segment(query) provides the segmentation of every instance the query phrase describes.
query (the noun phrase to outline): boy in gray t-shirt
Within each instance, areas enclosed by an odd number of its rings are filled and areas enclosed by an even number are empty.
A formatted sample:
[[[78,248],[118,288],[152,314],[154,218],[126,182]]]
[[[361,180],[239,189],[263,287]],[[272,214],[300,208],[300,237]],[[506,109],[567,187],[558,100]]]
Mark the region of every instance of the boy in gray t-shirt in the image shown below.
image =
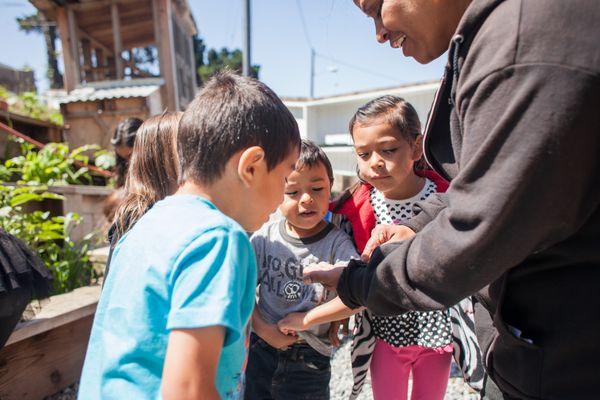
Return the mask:
[[[252,318],[252,332],[246,377],[245,399],[293,399],[300,398],[329,399],[330,361],[332,346],[329,334],[337,336],[337,324],[326,324],[317,326],[296,336],[287,336],[280,332],[276,323],[291,312],[307,311],[334,297],[335,293],[328,293],[321,284],[303,284],[302,271],[305,266],[316,262],[345,263],[358,256],[351,238],[345,233],[323,219],[327,213],[331,186],[333,179],[331,165],[324,152],[310,141],[303,140],[297,168],[286,180],[285,197],[280,209],[284,219],[269,222],[252,236],[251,241],[257,257],[258,275],[257,305]]]

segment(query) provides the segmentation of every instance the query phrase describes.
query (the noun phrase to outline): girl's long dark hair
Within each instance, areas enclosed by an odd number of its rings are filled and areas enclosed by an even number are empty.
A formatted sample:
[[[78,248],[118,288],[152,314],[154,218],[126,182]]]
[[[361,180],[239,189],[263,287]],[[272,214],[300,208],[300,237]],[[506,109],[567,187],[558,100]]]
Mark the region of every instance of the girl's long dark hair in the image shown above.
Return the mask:
[[[125,195],[115,214],[114,224],[115,224],[117,239],[132,227],[154,203],[175,192],[177,186],[179,171],[179,165],[176,146],[178,125],[182,112],[168,113],[150,118],[140,126],[136,137],[125,187]]]

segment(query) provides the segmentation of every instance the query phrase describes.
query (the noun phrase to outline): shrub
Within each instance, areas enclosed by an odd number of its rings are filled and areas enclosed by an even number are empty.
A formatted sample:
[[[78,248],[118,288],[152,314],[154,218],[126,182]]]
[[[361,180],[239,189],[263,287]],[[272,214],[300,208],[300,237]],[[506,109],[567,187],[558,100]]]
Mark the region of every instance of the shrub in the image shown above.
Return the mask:
[[[71,151],[66,143],[49,143],[42,149],[36,150],[34,146],[19,139],[14,139],[21,144],[21,155],[5,161],[4,166],[0,168],[0,179],[9,180],[16,175],[17,180],[31,184],[46,184],[50,185],[61,184],[90,184],[92,180],[89,170],[86,166],[89,162],[88,152],[99,150],[99,146],[93,145],[82,146]]]
[[[15,186],[1,185],[0,190],[0,227],[28,244],[42,259],[52,272],[54,279],[54,294],[64,293],[79,287],[90,284],[94,276],[92,265],[87,254],[92,238],[91,233],[80,243],[73,242],[69,235],[70,230],[81,220],[77,214],[71,213],[65,216],[52,216],[46,211],[40,211],[26,212],[24,207],[32,202],[37,202],[49,199],[64,199],[60,195],[47,192],[47,187],[39,185],[33,186]]]

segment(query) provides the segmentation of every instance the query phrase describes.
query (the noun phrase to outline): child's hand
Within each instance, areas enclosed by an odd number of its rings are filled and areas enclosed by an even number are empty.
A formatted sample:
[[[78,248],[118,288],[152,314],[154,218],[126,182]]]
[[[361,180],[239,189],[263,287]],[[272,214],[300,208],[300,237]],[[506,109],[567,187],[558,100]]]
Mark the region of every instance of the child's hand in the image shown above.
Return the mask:
[[[402,225],[377,225],[372,231],[371,236],[364,248],[361,258],[364,262],[368,262],[374,250],[381,245],[388,243],[397,242],[405,240],[415,236],[415,232],[411,229]]]
[[[286,334],[282,332],[278,329],[277,325],[273,324],[269,327],[264,329],[259,336],[271,346],[278,349],[284,349],[294,344],[298,339],[297,334],[296,336],[295,332],[290,331]]]
[[[338,335],[340,326],[342,321],[334,321],[330,323],[329,331],[328,332],[328,336],[331,343],[336,348],[340,346],[340,340]]]
[[[305,324],[305,320],[306,312],[299,312],[295,313],[291,313],[287,315],[282,319],[277,324],[280,330],[285,333],[290,331],[294,332],[306,330],[311,327]]]

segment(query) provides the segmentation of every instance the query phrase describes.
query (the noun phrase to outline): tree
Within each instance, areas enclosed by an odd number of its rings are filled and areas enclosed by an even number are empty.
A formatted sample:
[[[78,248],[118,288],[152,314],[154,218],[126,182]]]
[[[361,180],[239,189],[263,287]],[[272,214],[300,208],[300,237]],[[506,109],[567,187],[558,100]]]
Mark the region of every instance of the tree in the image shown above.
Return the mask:
[[[28,33],[43,33],[46,45],[47,63],[47,77],[50,83],[50,87],[54,89],[63,88],[63,78],[58,68],[56,45],[57,35],[56,30],[56,26],[48,21],[42,13],[38,11],[34,14],[16,18],[17,22],[21,31]]]
[[[208,80],[214,74],[226,68],[241,73],[242,71],[243,55],[242,51],[238,49],[230,50],[225,47],[218,51],[214,48],[209,50],[205,56],[206,46],[201,38],[195,35],[193,39],[194,47],[194,52],[197,70],[197,81],[199,85]],[[252,77],[259,78],[260,65],[252,65],[251,70]]]

